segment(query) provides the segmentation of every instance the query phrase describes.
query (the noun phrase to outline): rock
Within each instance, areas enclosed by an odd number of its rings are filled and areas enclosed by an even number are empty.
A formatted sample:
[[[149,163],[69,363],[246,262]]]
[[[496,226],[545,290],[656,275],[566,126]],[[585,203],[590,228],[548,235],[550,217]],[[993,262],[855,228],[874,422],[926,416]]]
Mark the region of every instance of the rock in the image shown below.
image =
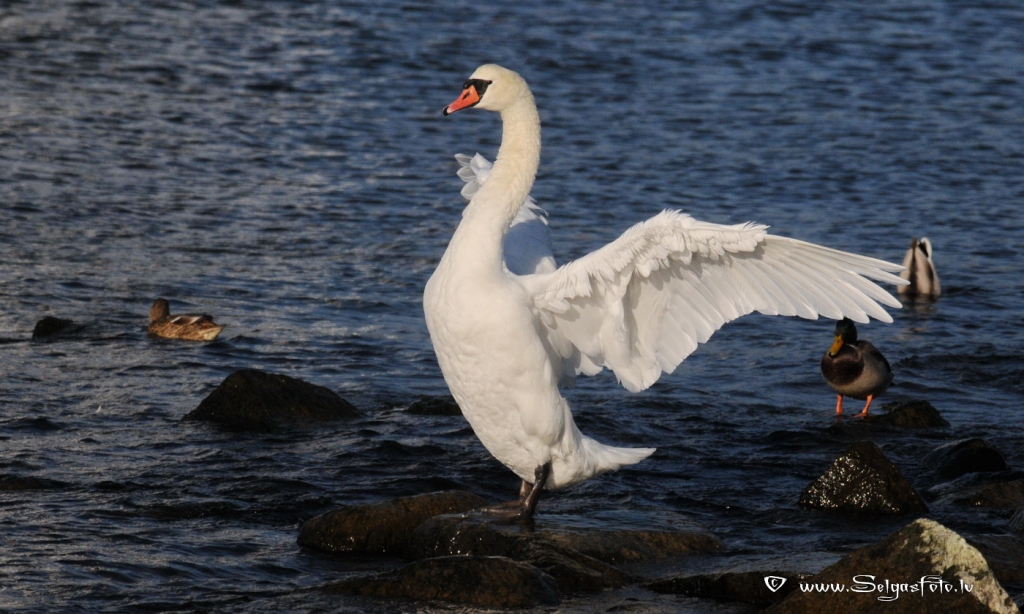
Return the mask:
[[[559,531],[543,533],[552,541],[568,546],[579,552],[609,564],[614,564],[657,560],[683,554],[721,550],[724,546],[721,541],[702,529],[683,531],[611,530]]]
[[[842,585],[844,590],[794,591],[783,601],[767,609],[766,614],[803,614],[825,612],[876,612],[888,614],[901,614],[938,612],[1019,614],[1018,608],[995,578],[984,557],[958,534],[931,520],[918,519],[878,543],[858,549],[801,584],[808,587]]]
[[[765,607],[780,601],[797,589],[799,582],[812,576],[807,573],[797,573],[789,571],[769,570],[771,571],[726,571],[717,573],[670,577],[646,584],[647,589],[660,593],[677,594],[726,602],[741,602],[760,607]]]
[[[330,421],[360,416],[360,411],[329,389],[283,375],[268,373],[253,369],[243,369],[231,374],[192,411],[182,418],[188,421],[208,421],[235,430],[271,431],[281,426]]]
[[[899,427],[924,428],[949,427],[950,425],[928,401],[915,400],[915,401],[887,403],[881,407],[888,413],[878,414],[871,414],[863,418],[864,422],[880,425]]]
[[[450,396],[425,398],[412,403],[406,410],[407,413],[415,415],[454,416],[462,416],[461,410],[454,398]]]
[[[46,316],[37,322],[32,333],[32,339],[42,339],[65,334],[77,332],[83,328],[81,325],[77,325],[72,321],[50,316]]]
[[[524,608],[559,605],[560,601],[559,591],[554,580],[534,566],[504,557],[474,556],[447,556],[416,561],[396,571],[345,580],[323,586],[324,590],[334,593],[392,599],[397,598],[421,601],[435,601],[491,608]]]
[[[1015,508],[1024,504],[1024,473],[1017,471],[1004,471],[993,473],[975,473],[967,474],[949,482],[932,487],[926,492],[933,497],[937,497],[936,505],[946,505],[950,504],[982,507]]]
[[[1010,528],[1013,532],[1024,534],[1024,504],[1016,510],[1016,511],[1009,521]]]
[[[414,531],[420,524],[432,517],[443,514],[457,514],[488,505],[487,501],[472,493],[461,491],[448,491],[401,498],[373,504],[351,506],[330,512],[311,519],[302,525],[298,539],[299,545],[324,551],[405,556]]]
[[[31,477],[8,475],[0,475],[0,492],[24,491],[29,490],[52,490],[66,488],[68,484],[60,481],[46,478]]]
[[[948,442],[932,450],[920,462],[921,469],[927,473],[932,484],[948,481],[969,473],[1003,471],[1007,469],[1006,461],[1001,453],[981,438],[971,438]]]
[[[1019,584],[1024,583],[1024,541],[1019,536],[1003,534],[1005,535],[979,535],[968,538],[968,542],[984,556],[997,580],[1002,584]]]
[[[799,500],[801,506],[826,510],[880,514],[898,514],[927,512],[927,506],[915,490],[875,444],[869,441],[861,441],[852,445],[843,455],[836,459],[825,473],[805,488]]]
[[[499,524],[485,514],[471,514],[464,517],[454,516],[437,516],[426,521],[417,528],[409,545],[409,557],[421,558],[456,555],[499,556],[529,563],[553,577],[561,590],[568,592],[593,592],[626,584],[629,578],[612,566],[558,543],[541,533],[534,533],[517,524]]]

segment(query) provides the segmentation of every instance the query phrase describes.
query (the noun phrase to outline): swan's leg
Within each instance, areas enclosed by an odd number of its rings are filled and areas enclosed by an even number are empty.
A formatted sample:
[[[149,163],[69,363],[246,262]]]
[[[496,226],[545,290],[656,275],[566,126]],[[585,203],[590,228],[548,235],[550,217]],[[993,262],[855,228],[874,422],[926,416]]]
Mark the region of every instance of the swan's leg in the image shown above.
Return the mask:
[[[836,414],[838,416],[842,416],[843,414],[842,403],[842,395],[837,395]]]
[[[523,480],[519,491],[519,501],[524,501],[530,491],[532,485],[525,480]]]
[[[549,476],[551,468],[551,463],[549,462],[535,469],[535,482],[523,501],[523,505],[522,518],[532,518],[544,486]]]
[[[514,500],[483,508],[479,511],[495,515],[506,521],[530,520],[536,507],[542,488],[550,473],[550,462],[535,469],[535,480],[533,484],[523,480],[519,491],[519,497]]]
[[[875,395],[868,395],[866,404],[863,409],[859,416],[863,417],[868,415],[868,411]]]

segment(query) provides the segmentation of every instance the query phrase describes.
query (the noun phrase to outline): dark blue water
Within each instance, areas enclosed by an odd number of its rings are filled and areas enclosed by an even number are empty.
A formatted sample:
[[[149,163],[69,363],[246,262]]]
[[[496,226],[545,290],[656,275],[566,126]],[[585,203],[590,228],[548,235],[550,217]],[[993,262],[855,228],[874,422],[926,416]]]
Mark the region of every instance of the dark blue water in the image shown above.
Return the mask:
[[[752,316],[727,326],[670,376],[639,396],[626,393],[605,373],[569,394],[582,431],[610,443],[659,447],[651,460],[545,499],[541,513],[591,515],[613,506],[628,515],[678,513],[706,526],[738,557],[815,551],[836,554],[882,537],[910,519],[863,521],[804,511],[795,505],[800,491],[854,440],[873,438],[913,481],[922,455],[947,439],[981,435],[1024,468],[1021,264],[1024,245],[1024,11],[1014,3],[776,3],[769,9],[750,2],[684,3],[669,7],[522,1],[503,9],[486,3],[166,2],[65,1],[7,3],[0,10],[0,389],[0,475],[45,479],[50,488],[0,493],[0,609],[7,611],[362,611],[367,605],[303,590],[369,566],[298,549],[294,541],[301,521],[340,505],[460,486],[503,501],[517,488],[516,478],[488,455],[461,417],[414,417],[403,410],[416,399],[446,393],[421,317],[421,292],[461,214],[455,152],[494,154],[499,138],[498,118],[478,111],[443,119],[439,112],[477,65],[492,60],[521,72],[533,86],[544,124],[544,153],[534,196],[549,211],[557,258],[564,262],[602,245],[636,222],[672,206],[712,222],[768,222],[774,232],[899,262],[912,236],[929,236],[946,293],[938,302],[894,313],[895,323],[860,328],[893,362],[897,383],[880,401],[928,399],[954,426],[946,431],[886,431],[837,420],[816,363],[831,341],[832,323]],[[226,375],[245,366],[282,373],[332,388],[366,412],[354,423],[278,435],[236,435],[181,421]],[[160,295],[177,311],[207,311],[228,328],[210,344],[154,341],[144,335],[148,307]],[[572,600],[567,610],[603,610],[626,598],[641,611],[712,611],[715,603],[630,593]],[[1009,510],[933,506],[929,516],[965,533],[1003,532]],[[55,342],[28,342],[34,322],[49,314],[86,324],[81,333]]]

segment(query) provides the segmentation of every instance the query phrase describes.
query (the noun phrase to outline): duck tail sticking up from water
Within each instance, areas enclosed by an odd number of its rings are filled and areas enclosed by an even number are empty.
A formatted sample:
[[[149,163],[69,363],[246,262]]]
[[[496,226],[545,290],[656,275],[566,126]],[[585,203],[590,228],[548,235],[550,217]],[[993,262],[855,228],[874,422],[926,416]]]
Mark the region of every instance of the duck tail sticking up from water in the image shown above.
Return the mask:
[[[520,74],[489,63],[477,69],[464,84],[461,95],[443,110],[445,115],[475,107],[501,114],[502,140],[494,165],[474,193],[445,252],[424,290],[424,309],[430,336],[445,380],[473,430],[488,451],[523,480],[519,500],[508,507],[515,516],[531,517],[541,490],[566,487],[647,458],[654,449],[611,447],[581,434],[559,389],[581,374],[593,375],[608,367],[629,391],[642,391],[672,370],[725,323],[755,311],[763,314],[893,321],[882,306],[900,307],[900,303],[871,280],[895,284],[906,283],[894,274],[901,266],[767,233],[767,226],[755,224],[721,225],[697,220],[682,212],[667,210],[626,230],[618,239],[588,255],[554,269],[515,272],[507,265],[510,229],[528,199],[540,161],[540,121],[532,93]]]

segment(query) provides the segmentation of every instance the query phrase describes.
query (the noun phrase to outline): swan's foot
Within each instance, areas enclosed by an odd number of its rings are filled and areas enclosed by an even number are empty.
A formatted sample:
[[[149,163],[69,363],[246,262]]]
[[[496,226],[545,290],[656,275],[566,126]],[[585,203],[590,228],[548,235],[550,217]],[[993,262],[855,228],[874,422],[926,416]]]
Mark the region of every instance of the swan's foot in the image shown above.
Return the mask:
[[[502,520],[511,522],[532,520],[543,486],[550,474],[551,466],[550,462],[535,469],[535,480],[533,484],[523,481],[519,491],[519,499],[483,508],[479,511],[485,514],[497,516]]]
[[[866,404],[860,414],[858,414],[858,417],[864,417],[868,416],[869,408],[873,400],[874,396],[872,395],[868,395]]]
[[[842,403],[842,395],[837,395],[836,414],[836,416],[842,416],[843,414]]]

